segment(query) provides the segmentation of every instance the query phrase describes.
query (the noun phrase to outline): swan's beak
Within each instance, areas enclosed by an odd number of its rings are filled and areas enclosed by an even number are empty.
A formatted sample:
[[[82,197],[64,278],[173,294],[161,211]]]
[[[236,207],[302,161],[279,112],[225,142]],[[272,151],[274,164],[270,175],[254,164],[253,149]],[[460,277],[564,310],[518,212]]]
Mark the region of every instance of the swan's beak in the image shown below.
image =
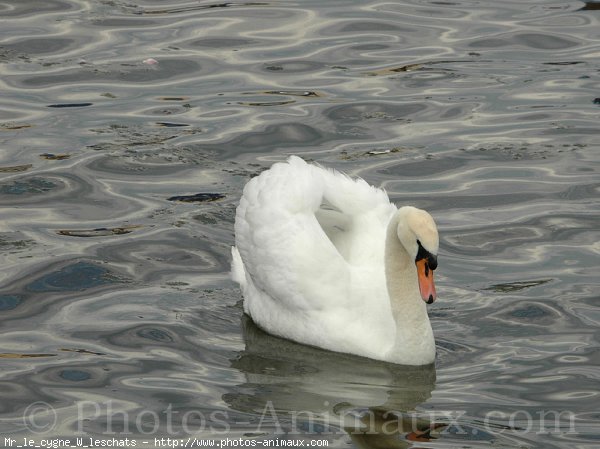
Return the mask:
[[[416,263],[418,278],[419,287],[422,299],[428,304],[430,304],[434,302],[436,298],[436,293],[433,276],[433,271],[429,267],[427,258],[422,258],[424,259],[417,260]]]

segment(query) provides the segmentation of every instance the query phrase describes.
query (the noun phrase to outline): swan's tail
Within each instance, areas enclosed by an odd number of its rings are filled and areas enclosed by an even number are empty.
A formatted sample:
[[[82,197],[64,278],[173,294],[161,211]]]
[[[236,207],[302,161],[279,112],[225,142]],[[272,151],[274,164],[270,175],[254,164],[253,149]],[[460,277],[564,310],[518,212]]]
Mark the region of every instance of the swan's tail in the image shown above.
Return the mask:
[[[238,283],[243,288],[246,283],[246,279],[244,266],[240,254],[238,250],[235,246],[232,246],[232,250],[231,275],[232,280]]]

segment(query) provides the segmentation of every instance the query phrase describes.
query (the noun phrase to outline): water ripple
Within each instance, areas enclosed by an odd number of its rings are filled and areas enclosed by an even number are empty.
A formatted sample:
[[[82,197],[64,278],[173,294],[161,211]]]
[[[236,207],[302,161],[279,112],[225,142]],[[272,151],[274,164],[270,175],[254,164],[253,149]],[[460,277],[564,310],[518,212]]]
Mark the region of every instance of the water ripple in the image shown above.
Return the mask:
[[[3,25],[0,34],[0,170],[0,310],[2,325],[0,429],[13,436],[30,437],[23,414],[36,401],[46,402],[56,411],[57,424],[45,437],[71,437],[77,430],[96,437],[128,429],[138,438],[190,436],[180,417],[218,412],[233,436],[271,438],[280,430],[273,422],[260,427],[262,410],[271,400],[283,430],[295,431],[292,418],[298,409],[318,415],[318,430],[301,420],[300,436],[328,433],[332,446],[390,446],[390,435],[353,433],[370,415],[381,429],[384,411],[398,412],[392,446],[407,447],[416,430],[438,438],[422,444],[440,446],[556,448],[597,442],[598,323],[597,289],[598,131],[597,79],[598,51],[596,9],[593,2],[547,3],[407,0],[403,2],[195,2],[51,0],[0,3]],[[384,187],[395,202],[430,209],[440,227],[439,301],[429,310],[439,350],[435,367],[412,370],[308,348],[265,335],[243,317],[240,294],[228,278],[235,208],[245,181],[290,154],[299,154]],[[551,410],[565,412],[557,429],[537,429],[542,421],[525,419]],[[136,419],[174,411],[175,423],[136,426]],[[201,435],[223,437],[212,430],[195,418],[188,423]],[[419,412],[419,430],[408,425],[405,413]],[[169,201],[189,197],[214,201]],[[572,415],[577,432],[569,432]],[[39,410],[39,423],[49,417]]]

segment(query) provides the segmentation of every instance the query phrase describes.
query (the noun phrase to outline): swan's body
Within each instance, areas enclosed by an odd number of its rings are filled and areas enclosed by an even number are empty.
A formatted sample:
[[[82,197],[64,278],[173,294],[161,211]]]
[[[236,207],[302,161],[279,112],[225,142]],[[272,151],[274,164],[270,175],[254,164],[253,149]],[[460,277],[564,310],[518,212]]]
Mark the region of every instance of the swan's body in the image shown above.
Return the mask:
[[[232,275],[241,287],[244,298],[244,311],[265,331],[294,341],[327,349],[401,364],[420,365],[432,363],[435,357],[435,343],[425,304],[435,299],[432,270],[437,266],[438,235],[433,219],[424,211],[411,207],[396,208],[389,200],[385,192],[357,179],[307,163],[295,156],[284,163],[278,163],[247,183],[237,209],[235,227],[236,245],[233,249]]]

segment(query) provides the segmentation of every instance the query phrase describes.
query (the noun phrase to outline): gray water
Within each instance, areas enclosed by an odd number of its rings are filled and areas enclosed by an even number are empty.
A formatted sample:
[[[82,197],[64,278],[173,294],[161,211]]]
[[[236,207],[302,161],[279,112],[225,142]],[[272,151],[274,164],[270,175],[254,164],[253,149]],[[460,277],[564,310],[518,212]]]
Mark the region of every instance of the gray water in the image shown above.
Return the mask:
[[[571,1],[279,1],[275,2],[0,0],[0,439],[7,448],[24,442],[81,437],[135,439],[138,447],[161,447],[156,437],[185,443],[189,437],[262,441],[277,439],[327,440],[330,447],[527,448],[594,448],[600,440],[598,323],[598,159],[600,123],[600,32],[598,3]],[[309,348],[265,335],[243,317],[240,292],[228,277],[235,208],[246,180],[293,153],[383,186],[395,202],[428,209],[435,218],[441,234],[436,303],[429,308],[438,350],[435,367],[407,368]],[[209,193],[189,203],[169,198]]]

